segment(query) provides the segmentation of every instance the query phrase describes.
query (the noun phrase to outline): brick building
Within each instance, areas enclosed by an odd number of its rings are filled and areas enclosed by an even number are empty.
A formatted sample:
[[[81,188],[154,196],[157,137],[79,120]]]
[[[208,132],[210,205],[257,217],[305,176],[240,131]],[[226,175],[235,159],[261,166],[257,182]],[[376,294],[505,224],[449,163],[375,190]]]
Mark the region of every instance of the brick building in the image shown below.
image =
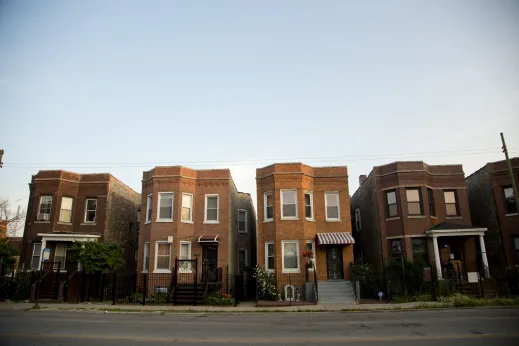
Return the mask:
[[[488,228],[485,241],[491,270],[497,274],[507,267],[519,266],[519,216],[506,161],[498,161],[487,164],[466,178],[467,189],[473,224]],[[519,158],[512,158],[511,162],[516,183],[519,182]]]
[[[141,223],[139,239],[138,272],[170,273],[175,266],[175,259],[198,259],[198,273],[208,266],[214,268],[221,268],[226,273],[232,274],[242,272],[248,267],[255,265],[256,247],[256,217],[250,194],[238,192],[228,169],[196,170],[184,167],[176,166],[174,167],[158,167],[143,173],[141,209]],[[193,272],[192,264],[185,263],[186,268],[176,268],[182,271]]]
[[[7,227],[8,225],[7,220],[0,220],[0,238],[6,238],[7,236]]]
[[[110,174],[81,174],[60,170],[43,170],[32,176],[26,219],[21,251],[20,265],[26,269],[41,269],[44,249],[49,247],[50,251],[49,261],[61,263],[61,268],[72,269],[73,264],[67,261],[67,248],[71,246],[74,241],[92,241],[100,239],[120,243],[125,251],[125,264],[130,270],[134,265],[135,252],[138,246],[135,240],[136,224],[140,195]]]
[[[259,168],[256,172],[258,206],[258,263],[275,272],[279,282],[285,274],[305,273],[305,261],[302,257],[302,252],[310,251],[315,254],[314,260],[318,280],[339,279],[350,279],[349,263],[353,262],[353,255],[350,214],[347,167],[312,167],[299,163],[282,163]]]
[[[427,267],[444,268],[450,258],[457,269],[464,273],[472,271],[485,270],[483,264],[488,265],[483,241],[486,228],[472,226],[463,169],[461,165],[428,165],[422,162],[395,162],[381,166],[376,166],[368,176],[360,176],[360,186],[351,199],[354,234],[357,241],[355,246],[356,258],[372,265],[376,271],[381,271],[385,263],[392,259],[406,258],[412,261],[422,260]],[[436,270],[439,279],[443,277],[442,270]]]

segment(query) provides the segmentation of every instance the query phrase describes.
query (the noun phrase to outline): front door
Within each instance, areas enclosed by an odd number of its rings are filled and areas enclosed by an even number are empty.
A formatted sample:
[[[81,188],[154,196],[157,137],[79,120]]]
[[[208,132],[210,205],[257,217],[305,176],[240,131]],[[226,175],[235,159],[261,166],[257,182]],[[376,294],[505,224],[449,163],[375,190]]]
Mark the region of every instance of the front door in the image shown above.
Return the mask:
[[[327,256],[327,276],[328,280],[340,280],[344,279],[343,268],[342,246],[332,245],[328,245],[326,250]]]
[[[213,279],[213,276],[216,276],[218,249],[217,245],[203,245],[202,260],[202,275],[205,279],[206,272],[209,279]]]

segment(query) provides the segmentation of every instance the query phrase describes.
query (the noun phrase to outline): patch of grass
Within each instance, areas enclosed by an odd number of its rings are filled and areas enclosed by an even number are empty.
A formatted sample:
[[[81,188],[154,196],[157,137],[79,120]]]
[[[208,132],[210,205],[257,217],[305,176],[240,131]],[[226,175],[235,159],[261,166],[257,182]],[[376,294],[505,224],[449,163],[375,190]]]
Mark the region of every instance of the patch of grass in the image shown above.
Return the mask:
[[[424,302],[415,306],[416,309],[431,309],[448,308],[452,306],[448,303],[432,303]]]

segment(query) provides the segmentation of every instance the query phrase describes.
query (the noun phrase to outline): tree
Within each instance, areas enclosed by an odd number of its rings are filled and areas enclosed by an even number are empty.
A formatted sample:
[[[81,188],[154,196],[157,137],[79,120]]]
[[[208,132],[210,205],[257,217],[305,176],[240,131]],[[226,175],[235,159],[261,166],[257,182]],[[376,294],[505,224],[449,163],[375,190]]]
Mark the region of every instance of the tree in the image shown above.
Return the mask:
[[[9,199],[0,199],[0,220],[6,220],[8,225],[9,229],[13,229],[7,232],[6,236],[14,236],[18,228],[19,228],[20,222],[24,220],[26,216],[26,211],[21,209],[22,208],[18,205],[16,212],[13,212],[10,207]]]
[[[68,251],[71,259],[80,263],[85,273],[90,274],[96,274],[100,273],[113,272],[119,268],[124,264],[123,251],[119,244],[99,241],[100,242],[75,242],[72,247]]]
[[[0,263],[2,263],[0,266],[0,275],[3,275],[3,273],[11,271],[14,267],[17,260],[13,257],[18,255],[18,250],[10,244],[8,239],[4,238],[0,238]]]

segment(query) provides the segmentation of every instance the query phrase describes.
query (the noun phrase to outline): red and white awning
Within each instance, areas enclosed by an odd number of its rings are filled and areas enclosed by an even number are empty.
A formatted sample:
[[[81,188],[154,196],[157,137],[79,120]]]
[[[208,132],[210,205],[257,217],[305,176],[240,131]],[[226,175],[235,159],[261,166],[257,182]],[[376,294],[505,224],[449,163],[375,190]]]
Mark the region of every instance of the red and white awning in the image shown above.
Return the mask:
[[[202,234],[198,239],[198,243],[218,243],[218,235],[214,235]]]
[[[353,244],[356,242],[350,232],[337,232],[335,233],[317,233],[317,235],[318,245],[337,244]]]

